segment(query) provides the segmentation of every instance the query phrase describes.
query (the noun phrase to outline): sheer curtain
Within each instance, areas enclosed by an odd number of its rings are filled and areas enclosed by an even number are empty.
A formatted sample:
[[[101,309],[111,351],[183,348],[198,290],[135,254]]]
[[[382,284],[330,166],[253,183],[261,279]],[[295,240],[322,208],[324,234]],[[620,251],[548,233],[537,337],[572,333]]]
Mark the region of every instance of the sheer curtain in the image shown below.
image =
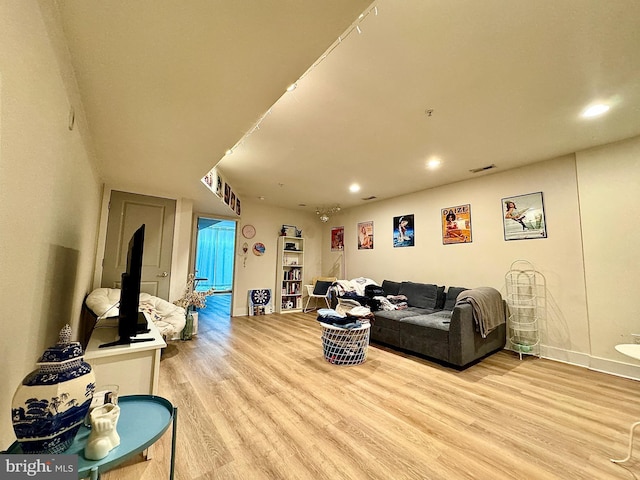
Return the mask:
[[[234,221],[199,218],[198,223],[196,254],[196,277],[206,279],[198,282],[196,290],[206,290],[213,287],[218,291],[231,291],[233,280],[233,271],[235,252],[235,231],[236,225]]]

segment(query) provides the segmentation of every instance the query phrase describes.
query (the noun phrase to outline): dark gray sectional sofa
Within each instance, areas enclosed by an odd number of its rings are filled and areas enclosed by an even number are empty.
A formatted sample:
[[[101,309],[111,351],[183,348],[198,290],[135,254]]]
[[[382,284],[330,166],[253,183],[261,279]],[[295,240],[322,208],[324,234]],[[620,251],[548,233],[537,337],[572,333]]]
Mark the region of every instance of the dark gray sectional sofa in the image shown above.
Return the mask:
[[[381,284],[386,295],[403,295],[407,297],[408,308],[401,310],[380,310],[374,312],[375,318],[371,328],[371,340],[432,358],[457,367],[464,367],[485,356],[502,349],[506,341],[506,323],[502,324],[483,338],[476,327],[472,304],[455,304],[458,294],[469,289],[457,287],[449,287],[445,292],[445,287],[429,284],[410,282],[395,282],[386,280]]]

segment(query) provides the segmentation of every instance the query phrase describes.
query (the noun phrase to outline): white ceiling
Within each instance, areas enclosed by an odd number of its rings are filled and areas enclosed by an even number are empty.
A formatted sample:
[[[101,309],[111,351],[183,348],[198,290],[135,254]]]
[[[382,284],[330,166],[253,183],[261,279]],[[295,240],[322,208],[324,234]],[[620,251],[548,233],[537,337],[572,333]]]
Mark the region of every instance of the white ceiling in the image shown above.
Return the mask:
[[[106,182],[119,189],[195,199],[196,209],[216,213],[221,204],[199,181],[216,162],[241,199],[263,196],[267,204],[295,208],[304,203],[309,211],[339,203],[343,208],[364,203],[363,197],[387,198],[473,177],[470,169],[495,164],[497,168],[477,175],[486,175],[640,134],[640,2],[633,0],[380,0],[372,4],[362,0],[282,1],[58,0],[58,6],[90,131]],[[602,117],[584,121],[578,114],[593,101],[609,101],[612,110]],[[443,160],[435,172],[424,167],[431,155]],[[347,190],[353,181],[363,188],[355,195]],[[299,79],[296,90],[284,93],[287,86]],[[235,145],[234,153],[225,157],[224,152]]]

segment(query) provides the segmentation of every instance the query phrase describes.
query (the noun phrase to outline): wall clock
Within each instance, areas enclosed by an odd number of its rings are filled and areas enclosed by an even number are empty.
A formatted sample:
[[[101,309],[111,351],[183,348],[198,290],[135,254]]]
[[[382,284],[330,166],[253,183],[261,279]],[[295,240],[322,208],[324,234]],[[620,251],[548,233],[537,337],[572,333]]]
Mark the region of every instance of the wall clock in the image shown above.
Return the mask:
[[[243,226],[242,230],[242,234],[245,238],[250,239],[254,237],[256,233],[256,228],[252,225],[248,224]]]

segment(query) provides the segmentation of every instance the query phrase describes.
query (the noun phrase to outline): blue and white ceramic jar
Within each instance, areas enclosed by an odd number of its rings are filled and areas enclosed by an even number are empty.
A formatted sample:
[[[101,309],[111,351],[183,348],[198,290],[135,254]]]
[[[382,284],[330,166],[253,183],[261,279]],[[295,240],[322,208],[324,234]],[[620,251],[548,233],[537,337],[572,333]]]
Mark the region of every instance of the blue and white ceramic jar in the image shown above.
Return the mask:
[[[25,377],[15,393],[12,402],[12,416],[14,431],[24,453],[33,454],[58,454],[63,452],[70,446],[88,411],[95,388],[95,375],[90,365],[83,360],[83,351],[79,342],[71,342],[71,328],[67,324],[60,332],[59,342],[46,350],[37,363],[38,368]]]

